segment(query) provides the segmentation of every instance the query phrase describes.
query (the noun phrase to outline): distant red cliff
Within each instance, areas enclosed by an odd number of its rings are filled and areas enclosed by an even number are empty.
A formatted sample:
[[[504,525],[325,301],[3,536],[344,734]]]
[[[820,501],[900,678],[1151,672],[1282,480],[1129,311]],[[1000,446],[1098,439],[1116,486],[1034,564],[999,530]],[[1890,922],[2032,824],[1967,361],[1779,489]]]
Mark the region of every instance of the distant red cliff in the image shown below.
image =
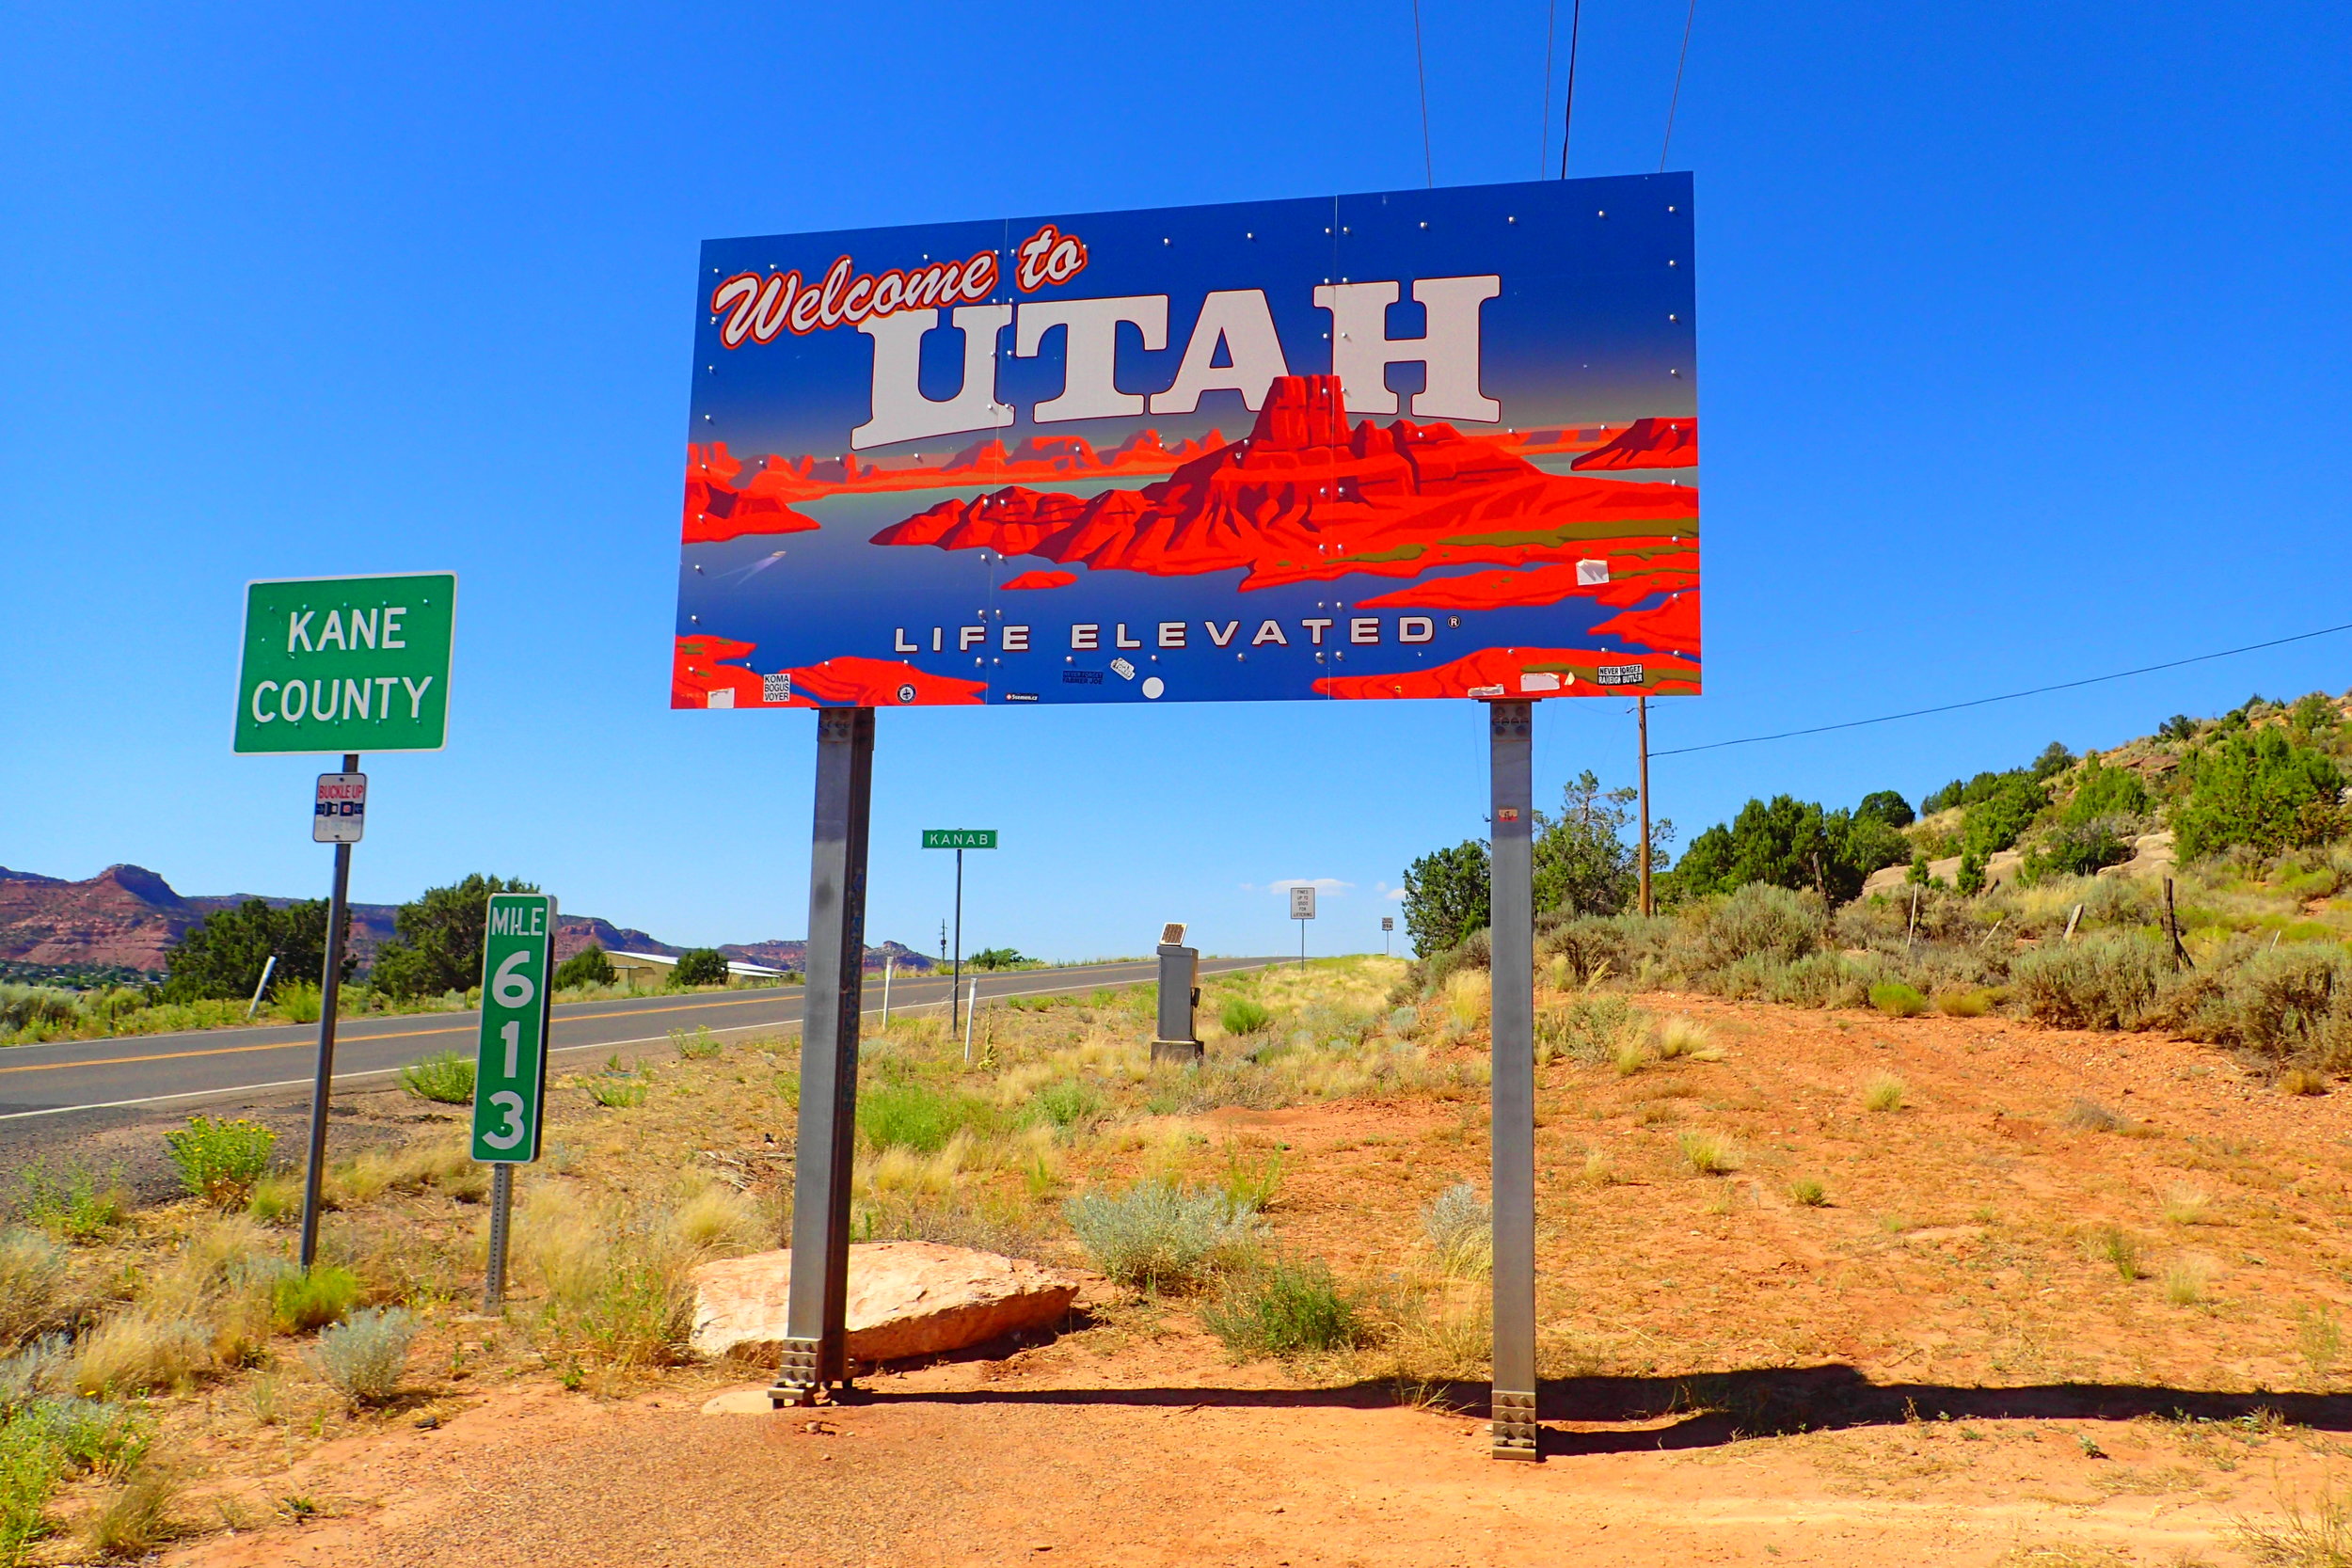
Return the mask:
[[[1009,487],[970,501],[947,500],[873,535],[875,545],[977,548],[1161,576],[1187,576],[1244,567],[1244,590],[1333,578],[1352,572],[1411,578],[1449,562],[1515,564],[1578,559],[1598,540],[1648,540],[1692,532],[1698,501],[1693,487],[1550,475],[1507,449],[1507,442],[1464,436],[1447,425],[1346,423],[1337,377],[1296,376],[1275,379],[1249,437],[1189,460],[1160,483],[1080,497]]]
[[[1575,459],[1569,467],[1577,470],[1674,468],[1693,467],[1698,463],[1696,418],[1665,419],[1642,418],[1610,442]]]
[[[681,540],[687,544],[721,542],[746,535],[806,531],[820,526],[790,504],[836,494],[891,492],[1025,479],[1046,481],[1169,472],[1184,462],[1223,446],[1223,436],[1214,430],[1200,440],[1166,445],[1157,431],[1139,430],[1111,452],[1099,451],[1082,436],[1038,436],[1009,450],[993,437],[958,451],[874,462],[861,461],[853,452],[834,458],[766,456],[748,482],[737,483],[747,466],[723,443],[690,443]]]

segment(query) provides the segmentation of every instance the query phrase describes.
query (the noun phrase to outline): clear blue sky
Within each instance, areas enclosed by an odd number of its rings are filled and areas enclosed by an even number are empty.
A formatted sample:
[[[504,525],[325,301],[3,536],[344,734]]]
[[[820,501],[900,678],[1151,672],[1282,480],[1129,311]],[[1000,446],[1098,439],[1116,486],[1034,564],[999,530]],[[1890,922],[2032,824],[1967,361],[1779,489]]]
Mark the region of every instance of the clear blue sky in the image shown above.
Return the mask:
[[[1423,178],[1409,5],[687,8],[17,6],[0,32],[0,865],[78,878],[132,860],[190,892],[324,893],[329,853],[307,841],[310,760],[229,754],[239,587],[247,578],[453,567],[464,578],[451,748],[380,760],[354,896],[389,901],[477,868],[538,879],[571,908],[691,942],[803,935],[814,717],[666,707],[696,245],[710,236],[1393,188]],[[1696,173],[1709,695],[1657,706],[1659,748],[1958,700],[2352,620],[2344,519],[2352,43],[2342,10],[2314,5],[1699,6],[1671,161]],[[871,936],[935,944],[950,859],[914,847],[921,826],[999,826],[1006,847],[972,858],[966,940],[1062,958],[1140,950],[1174,917],[1215,951],[1284,951],[1295,939],[1273,882],[1329,878],[1315,949],[1375,949],[1384,895],[1416,853],[1483,832],[1483,732],[1474,704],[886,712],[878,745]],[[2352,636],[2078,692],[1825,737],[1661,760],[1657,805],[1690,832],[1774,790],[1838,802],[2024,760],[2047,740],[2111,745],[2176,712],[2352,684]],[[1424,0],[1431,144],[1440,183],[1525,179],[1542,170],[1545,3]],[[1579,69],[1575,173],[1656,169],[1685,10],[1672,0],[1593,0]],[[1629,779],[1633,724],[1619,704],[1555,702],[1539,709],[1538,792],[1583,767]]]

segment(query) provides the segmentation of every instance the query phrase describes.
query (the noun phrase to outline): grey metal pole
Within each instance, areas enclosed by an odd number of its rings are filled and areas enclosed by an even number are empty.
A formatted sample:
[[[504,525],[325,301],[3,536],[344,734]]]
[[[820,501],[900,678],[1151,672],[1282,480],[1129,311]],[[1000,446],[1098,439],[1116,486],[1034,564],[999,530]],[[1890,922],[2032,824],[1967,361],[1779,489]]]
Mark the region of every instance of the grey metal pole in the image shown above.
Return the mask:
[[[492,1164],[489,1253],[485,1275],[484,1309],[485,1314],[498,1314],[502,1310],[508,1260],[514,1165],[501,1161]]]
[[[319,1039],[310,1115],[299,1251],[299,1265],[306,1271],[315,1264],[342,955],[352,845],[341,842],[335,846],[334,874],[326,930]],[[359,754],[344,754],[342,771],[353,774],[359,770]]]
[[[1490,896],[1492,1088],[1493,1314],[1492,1456],[1499,1459],[1539,1460],[1536,1407],[1534,1136],[1532,818],[1532,704],[1524,701],[1490,702],[1492,873]]]
[[[829,1385],[846,1390],[850,1381],[845,1322],[869,816],[875,716],[871,707],[824,709],[819,712],[805,985],[787,1337],[772,1404],[811,1404]]]
[[[950,990],[951,1013],[951,1039],[961,1026],[958,1009],[961,982],[961,906],[963,871],[963,850],[960,846],[956,850],[954,914],[954,962]]]
[[[1637,705],[1640,761],[1639,768],[1640,797],[1640,847],[1639,906],[1641,914],[1645,917],[1653,915],[1652,882],[1652,845],[1646,713],[1646,694],[1637,696]]]

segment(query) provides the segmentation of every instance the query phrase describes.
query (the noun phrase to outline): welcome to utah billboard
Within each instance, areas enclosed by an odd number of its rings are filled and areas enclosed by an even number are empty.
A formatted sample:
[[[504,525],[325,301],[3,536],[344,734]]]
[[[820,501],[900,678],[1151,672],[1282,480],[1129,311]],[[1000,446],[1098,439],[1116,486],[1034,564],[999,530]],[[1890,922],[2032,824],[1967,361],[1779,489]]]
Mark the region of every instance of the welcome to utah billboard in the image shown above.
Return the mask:
[[[1692,180],[1673,174],[713,241],[703,247],[673,684],[674,706],[720,707],[1690,693],[1700,689]]]

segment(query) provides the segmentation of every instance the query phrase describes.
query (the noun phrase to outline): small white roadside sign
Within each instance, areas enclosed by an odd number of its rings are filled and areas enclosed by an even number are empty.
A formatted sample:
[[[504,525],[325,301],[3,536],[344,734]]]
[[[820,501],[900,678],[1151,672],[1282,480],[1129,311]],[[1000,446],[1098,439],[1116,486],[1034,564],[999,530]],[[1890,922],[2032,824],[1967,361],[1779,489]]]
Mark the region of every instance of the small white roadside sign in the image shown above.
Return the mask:
[[[1316,889],[1311,885],[1295,885],[1290,890],[1290,917],[1296,920],[1307,920],[1316,918]]]
[[[364,772],[319,774],[317,781],[313,822],[313,842],[341,844],[359,842],[363,837],[367,780]]]

